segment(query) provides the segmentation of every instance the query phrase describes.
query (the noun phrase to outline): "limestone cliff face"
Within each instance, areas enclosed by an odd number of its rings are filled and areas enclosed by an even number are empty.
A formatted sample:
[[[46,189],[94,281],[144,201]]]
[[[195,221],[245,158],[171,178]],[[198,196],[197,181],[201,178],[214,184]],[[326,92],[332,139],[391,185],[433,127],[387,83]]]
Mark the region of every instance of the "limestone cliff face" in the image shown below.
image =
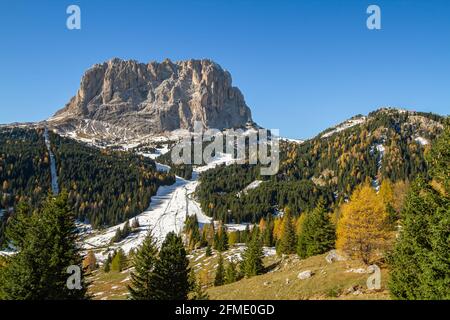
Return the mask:
[[[169,59],[162,62],[142,63],[113,59],[102,64],[95,65],[84,74],[78,92],[65,107],[56,113],[48,122],[63,130],[77,128],[88,134],[104,131],[119,133],[125,131],[134,135],[169,132],[178,129],[192,129],[195,121],[200,121],[205,127],[220,129],[242,127],[252,120],[250,111],[240,90],[232,85],[231,75],[217,64],[209,60],[190,60],[172,63]]]

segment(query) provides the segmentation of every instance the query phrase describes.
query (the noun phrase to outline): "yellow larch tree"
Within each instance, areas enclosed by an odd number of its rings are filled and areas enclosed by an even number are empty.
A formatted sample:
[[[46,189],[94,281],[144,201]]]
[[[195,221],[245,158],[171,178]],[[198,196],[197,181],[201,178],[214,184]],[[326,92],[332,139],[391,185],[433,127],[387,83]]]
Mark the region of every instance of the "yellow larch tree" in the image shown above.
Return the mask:
[[[367,182],[354,191],[348,203],[343,204],[341,211],[341,215],[337,227],[337,235],[336,248],[345,252],[353,258],[360,259],[367,264],[373,261],[377,254],[381,253],[386,247],[390,234],[387,228],[387,214],[383,200]]]

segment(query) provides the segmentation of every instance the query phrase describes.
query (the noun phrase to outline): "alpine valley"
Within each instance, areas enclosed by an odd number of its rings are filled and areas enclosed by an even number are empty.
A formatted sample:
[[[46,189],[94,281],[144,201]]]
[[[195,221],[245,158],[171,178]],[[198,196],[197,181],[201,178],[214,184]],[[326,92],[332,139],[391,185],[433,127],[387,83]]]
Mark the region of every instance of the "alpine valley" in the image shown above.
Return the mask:
[[[18,280],[25,282],[27,270],[39,268],[44,278],[55,272],[65,274],[64,263],[82,265],[84,281],[89,284],[81,296],[56,289],[35,287],[35,297],[113,299],[429,299],[450,298],[449,187],[450,140],[448,116],[390,107],[377,107],[368,115],[357,115],[306,140],[280,139],[280,167],[276,175],[260,175],[261,164],[237,163],[234,154],[216,153],[212,162],[199,165],[174,165],[170,159],[170,151],[178,141],[193,131],[196,121],[204,128],[253,130],[262,128],[256,124],[240,90],[233,86],[230,73],[211,60],[170,61],[142,63],[114,58],[87,70],[74,97],[52,117],[43,122],[3,124],[0,129],[0,299],[24,298]],[[367,279],[373,272],[381,279],[379,285],[367,286]],[[57,254],[63,247],[73,255],[61,259]],[[57,261],[49,267],[47,261]]]

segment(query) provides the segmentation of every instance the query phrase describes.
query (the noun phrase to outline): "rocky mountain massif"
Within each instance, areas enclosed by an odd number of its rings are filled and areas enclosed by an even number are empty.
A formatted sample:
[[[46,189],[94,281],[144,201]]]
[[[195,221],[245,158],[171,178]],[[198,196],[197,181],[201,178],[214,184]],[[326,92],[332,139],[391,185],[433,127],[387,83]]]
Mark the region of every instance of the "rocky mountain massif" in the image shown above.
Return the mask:
[[[116,58],[107,62],[95,65],[83,75],[78,93],[59,111],[47,121],[49,126],[60,133],[77,137],[91,137],[110,140],[127,140],[149,135],[162,134],[179,129],[193,129],[194,121],[200,121],[204,127],[221,129],[243,127],[252,122],[251,112],[238,88],[232,86],[231,74],[210,60],[193,60],[173,62],[167,59],[161,62],[140,63],[132,60],[124,61]]]

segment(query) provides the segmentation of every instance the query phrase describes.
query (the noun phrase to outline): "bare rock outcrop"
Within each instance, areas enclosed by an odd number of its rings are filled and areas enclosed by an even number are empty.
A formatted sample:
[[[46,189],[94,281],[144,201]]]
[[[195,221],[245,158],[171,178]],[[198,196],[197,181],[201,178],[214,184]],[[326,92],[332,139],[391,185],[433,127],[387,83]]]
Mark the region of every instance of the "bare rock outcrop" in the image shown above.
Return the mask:
[[[96,135],[109,134],[121,137],[168,132],[179,129],[193,130],[194,121],[200,121],[204,127],[222,129],[243,127],[252,122],[251,112],[238,88],[232,86],[232,79],[230,73],[224,70],[217,64],[209,60],[193,60],[174,62],[167,59],[161,62],[140,63],[134,60],[126,61],[116,58],[101,64],[96,64],[83,75],[78,93],[59,111],[47,122],[61,131],[77,131],[87,135]]]

